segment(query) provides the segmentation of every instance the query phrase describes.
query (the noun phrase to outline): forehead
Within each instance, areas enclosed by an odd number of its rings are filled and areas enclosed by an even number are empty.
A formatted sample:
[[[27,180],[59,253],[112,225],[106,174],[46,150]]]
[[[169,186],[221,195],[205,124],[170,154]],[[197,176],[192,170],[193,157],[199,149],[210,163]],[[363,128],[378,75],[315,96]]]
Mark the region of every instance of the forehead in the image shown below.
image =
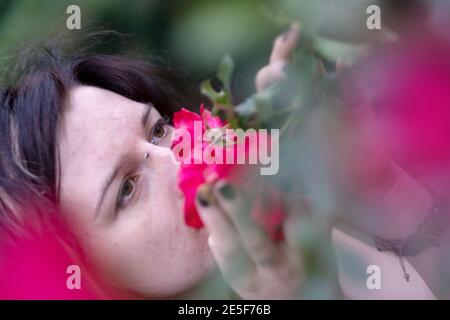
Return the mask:
[[[83,200],[83,202],[76,205],[90,205],[96,200],[95,195],[102,179],[108,174],[115,160],[120,154],[132,150],[139,141],[138,137],[142,137],[141,117],[147,106],[106,90],[94,87],[80,86],[72,89],[69,94],[66,111],[59,132],[59,138],[61,202]]]
[[[136,115],[139,115],[146,106],[142,104],[129,99],[113,92],[99,88],[87,86],[79,86],[72,89],[69,93],[63,128],[65,129],[63,133],[70,133],[70,130],[78,129],[80,124],[84,125],[102,126],[121,125],[135,119]]]

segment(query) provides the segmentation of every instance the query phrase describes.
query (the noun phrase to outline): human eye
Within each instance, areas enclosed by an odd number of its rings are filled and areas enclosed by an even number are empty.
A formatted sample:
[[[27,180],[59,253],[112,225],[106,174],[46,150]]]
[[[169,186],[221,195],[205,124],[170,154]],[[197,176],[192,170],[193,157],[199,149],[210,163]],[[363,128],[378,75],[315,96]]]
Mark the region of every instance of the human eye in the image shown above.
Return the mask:
[[[134,193],[137,186],[138,176],[133,176],[135,177],[127,178],[121,185],[117,199],[116,206],[117,209],[123,209],[128,203],[133,196]]]
[[[138,185],[139,176],[134,176],[125,179],[120,188],[117,198],[116,205],[116,209],[120,210],[126,207],[135,193]],[[161,140],[165,138],[169,130],[169,118],[165,117],[155,122],[150,131],[149,137],[150,143],[157,145]]]
[[[169,130],[168,126],[169,118],[165,117],[160,119],[153,125],[153,126],[150,131],[149,138],[150,142],[153,144],[157,145],[163,139],[164,139],[167,134]]]

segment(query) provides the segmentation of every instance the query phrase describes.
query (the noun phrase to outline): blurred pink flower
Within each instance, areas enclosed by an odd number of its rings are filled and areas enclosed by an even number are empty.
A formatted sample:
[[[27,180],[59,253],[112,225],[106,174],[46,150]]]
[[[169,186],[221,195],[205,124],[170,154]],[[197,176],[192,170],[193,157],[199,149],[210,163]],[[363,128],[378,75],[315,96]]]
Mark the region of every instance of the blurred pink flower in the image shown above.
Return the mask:
[[[447,38],[441,37],[431,31],[416,34],[379,52],[373,61],[369,61],[368,66],[363,75],[370,85],[372,94],[372,102],[380,122],[383,139],[389,151],[398,162],[412,170],[433,170],[437,173],[444,169],[448,170],[450,162],[450,44]]]
[[[92,282],[87,280],[86,274],[88,274],[81,252],[75,248],[71,248],[71,255],[62,241],[68,233],[65,226],[59,224],[49,225],[39,233],[29,226],[23,226],[23,233],[27,236],[11,235],[11,241],[4,241],[0,246],[2,257],[0,264],[0,299],[23,300],[21,299],[40,300],[44,299],[59,300],[100,299],[101,297],[98,291],[92,286]],[[69,288],[68,283],[72,274],[67,272],[68,267],[73,265],[80,265],[80,288]],[[75,258],[77,255],[80,259]]]

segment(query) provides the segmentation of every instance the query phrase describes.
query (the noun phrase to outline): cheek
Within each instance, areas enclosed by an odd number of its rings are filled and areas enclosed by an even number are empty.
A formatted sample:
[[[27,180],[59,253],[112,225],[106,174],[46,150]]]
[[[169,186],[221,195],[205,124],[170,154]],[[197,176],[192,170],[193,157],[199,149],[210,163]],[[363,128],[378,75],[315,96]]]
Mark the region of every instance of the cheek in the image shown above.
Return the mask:
[[[183,218],[183,205],[184,201],[181,193],[177,186],[178,182],[178,174],[179,166],[173,161],[171,151],[169,148],[159,147],[152,147],[151,152],[152,157],[149,170],[149,198],[146,205],[158,218],[165,219],[176,225],[177,228],[183,227],[184,223]]]
[[[207,245],[207,234],[206,229],[197,230],[189,227],[185,224],[183,210],[184,200],[177,186],[177,175],[178,167],[171,160],[166,158],[164,161],[158,161],[158,164],[152,168],[151,175],[151,182],[148,201],[143,209],[150,213],[142,220],[147,220],[153,231],[160,238],[165,240],[167,251],[160,254],[169,256],[173,259],[181,259],[186,260],[199,258],[205,256],[205,252],[209,252]]]
[[[204,229],[200,231],[191,229],[181,224],[182,219],[176,219],[172,212],[162,211],[157,213],[159,217],[154,219],[148,214],[135,219],[125,219],[107,231],[101,230],[96,230],[96,236],[89,236],[90,256],[108,284],[120,290],[137,292],[145,296],[163,297],[178,294],[192,287],[204,278],[214,267],[214,261],[207,246],[207,234]]]
[[[174,294],[186,290],[200,281],[214,266],[214,261],[207,245],[207,229],[197,230],[185,226],[182,209],[183,205],[183,200],[177,191],[176,182],[176,167],[171,160],[166,159],[151,167],[149,175],[150,184],[147,199],[141,201],[138,207],[123,213],[113,224],[96,230],[92,230],[88,242],[91,248],[93,258],[103,274],[108,274],[109,280],[116,286],[139,292],[144,294],[161,296]]]

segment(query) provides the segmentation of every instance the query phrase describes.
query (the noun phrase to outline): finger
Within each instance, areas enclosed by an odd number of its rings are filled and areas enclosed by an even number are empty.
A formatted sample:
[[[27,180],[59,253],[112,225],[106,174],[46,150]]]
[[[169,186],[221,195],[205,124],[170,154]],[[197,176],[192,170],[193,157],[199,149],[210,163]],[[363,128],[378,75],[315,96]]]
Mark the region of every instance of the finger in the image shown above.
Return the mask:
[[[317,65],[319,75],[321,75],[322,76],[327,74],[327,72],[324,64],[322,60],[320,58],[318,61],[318,67]]]
[[[279,260],[277,245],[273,242],[265,231],[252,220],[250,213],[250,209],[242,195],[238,193],[236,188],[224,181],[218,181],[213,188],[213,193],[216,200],[235,227],[241,239],[244,248],[258,268],[273,267]]]
[[[288,62],[280,60],[272,63],[259,70],[257,74],[255,79],[255,83],[257,91],[261,91],[262,90],[274,82],[281,81],[286,79],[286,75],[284,71],[284,68]]]
[[[297,46],[301,31],[298,23],[292,23],[290,29],[285,33],[279,36],[275,39],[274,44],[271,55],[269,60],[269,64],[270,64],[276,61],[288,61],[291,55]]]
[[[241,285],[245,279],[250,279],[255,272],[255,266],[240,243],[238,233],[228,218],[218,206],[212,202],[210,197],[204,195],[205,191],[199,190],[196,201],[196,206],[200,216],[205,225],[208,230],[210,236],[208,242],[213,255],[225,279],[229,282],[232,287],[236,285]]]
[[[311,214],[311,205],[310,201],[307,197],[303,197],[299,198],[298,196],[294,197],[293,195],[285,198],[285,202],[286,214],[283,226],[286,242],[289,248],[297,251],[301,249],[299,238],[299,233],[301,229],[301,225],[304,218]]]
[[[336,73],[339,75],[341,75],[343,72],[344,71],[349,68],[349,63],[343,59],[342,58],[338,58],[336,61]]]
[[[341,87],[344,98],[348,108],[353,108],[368,105],[368,96],[366,90],[361,86],[360,82],[356,77],[349,61],[342,59],[337,59],[336,64],[336,71],[338,78],[339,84]]]
[[[339,58],[336,62],[336,71],[346,107],[343,114],[346,122],[349,127],[354,127],[355,131],[360,133],[365,132],[370,136],[374,134],[376,136],[375,132],[376,130],[376,119],[375,112],[370,103],[369,97],[367,92],[355,74],[350,62]]]

